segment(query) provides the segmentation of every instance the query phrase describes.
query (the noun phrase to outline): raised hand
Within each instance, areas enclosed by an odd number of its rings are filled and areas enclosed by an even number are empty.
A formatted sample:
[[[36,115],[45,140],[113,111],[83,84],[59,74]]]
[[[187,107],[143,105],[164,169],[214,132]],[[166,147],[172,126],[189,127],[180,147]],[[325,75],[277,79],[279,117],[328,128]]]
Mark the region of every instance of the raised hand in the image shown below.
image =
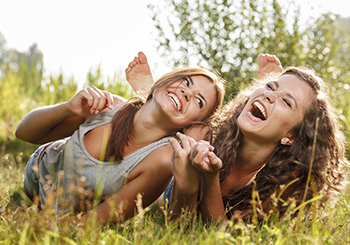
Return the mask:
[[[191,163],[189,157],[191,150],[192,146],[196,143],[194,139],[181,133],[177,133],[177,137],[181,140],[181,144],[174,138],[170,138],[169,141],[174,150],[174,153],[171,162],[171,169],[173,174],[175,178],[177,188],[179,192],[184,195],[189,195],[196,194],[198,190],[200,173],[198,171]]]
[[[137,57],[134,58],[129,64],[125,71],[127,80],[130,84],[135,92],[141,97],[145,97],[148,93],[150,89],[153,85],[154,81],[149,64],[148,63],[146,55],[142,52],[139,52]]]
[[[201,140],[196,143],[192,148],[190,155],[190,160],[193,166],[199,171],[205,173],[216,173],[220,170],[222,166],[222,162],[221,159],[217,157],[215,153],[213,152],[214,148],[213,146],[209,144],[209,142]]]
[[[107,91],[101,90],[93,86],[81,90],[77,93],[74,96],[69,102],[68,100],[68,105],[70,109],[75,115],[80,116],[87,116],[91,114],[97,114],[102,110],[107,108],[112,109],[113,105],[113,98],[111,93]]]
[[[281,73],[283,70],[281,63],[277,57],[273,55],[267,54],[260,54],[258,57],[258,63],[259,67],[258,72],[259,78],[262,79],[266,77],[269,73]]]

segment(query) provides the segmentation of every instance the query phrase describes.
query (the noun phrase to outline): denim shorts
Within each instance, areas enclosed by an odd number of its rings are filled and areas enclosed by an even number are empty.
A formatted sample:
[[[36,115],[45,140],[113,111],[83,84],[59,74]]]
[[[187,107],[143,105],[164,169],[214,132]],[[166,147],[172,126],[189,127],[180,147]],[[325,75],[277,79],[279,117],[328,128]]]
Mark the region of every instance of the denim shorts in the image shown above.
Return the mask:
[[[172,194],[174,186],[174,179],[175,181],[174,176],[166,189],[165,189],[163,197],[164,199],[164,205],[166,205],[166,208],[169,209],[171,201]]]
[[[24,177],[24,186],[28,193],[32,197],[38,196],[39,194],[39,176],[38,171],[39,171],[37,163],[38,162],[38,158],[45,145],[43,145],[38,148],[31,156],[26,166]]]

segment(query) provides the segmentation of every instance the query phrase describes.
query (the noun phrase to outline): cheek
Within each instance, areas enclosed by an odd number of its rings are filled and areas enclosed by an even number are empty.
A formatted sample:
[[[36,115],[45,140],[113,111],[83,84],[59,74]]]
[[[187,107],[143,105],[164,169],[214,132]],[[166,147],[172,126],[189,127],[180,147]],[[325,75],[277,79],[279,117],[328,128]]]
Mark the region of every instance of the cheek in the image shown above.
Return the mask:
[[[288,115],[284,116],[279,116],[275,118],[279,125],[274,125],[277,127],[281,129],[283,135],[284,134],[289,132],[293,129],[297,122],[296,117],[296,115]]]

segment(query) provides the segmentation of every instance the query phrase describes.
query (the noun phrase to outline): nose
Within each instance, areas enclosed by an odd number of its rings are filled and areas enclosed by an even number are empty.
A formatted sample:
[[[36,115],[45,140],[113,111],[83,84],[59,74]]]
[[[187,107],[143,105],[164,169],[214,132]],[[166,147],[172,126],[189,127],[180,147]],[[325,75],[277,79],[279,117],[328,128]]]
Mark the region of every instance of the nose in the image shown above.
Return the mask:
[[[181,94],[182,93],[184,97],[187,102],[189,101],[192,95],[192,93],[189,88],[182,88],[181,90]]]
[[[267,101],[271,103],[274,103],[276,100],[276,93],[273,91],[265,91],[264,94],[264,99],[265,97]]]

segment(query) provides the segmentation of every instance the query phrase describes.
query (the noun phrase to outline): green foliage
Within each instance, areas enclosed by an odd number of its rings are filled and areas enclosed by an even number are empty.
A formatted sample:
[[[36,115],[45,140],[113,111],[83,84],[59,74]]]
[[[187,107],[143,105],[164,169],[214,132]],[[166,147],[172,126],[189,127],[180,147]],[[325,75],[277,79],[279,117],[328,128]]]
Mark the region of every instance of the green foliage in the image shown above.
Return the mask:
[[[166,0],[163,8],[155,5],[149,5],[154,23],[157,29],[158,51],[162,57],[168,57],[167,61],[170,66],[189,65],[197,65],[218,71],[227,81],[225,101],[227,101],[256,77],[257,67],[257,56],[261,53],[269,53],[277,56],[285,67],[290,66],[305,66],[312,67],[325,81],[329,89],[329,93],[349,140],[350,119],[350,99],[348,95],[350,87],[350,55],[350,18],[346,19],[329,13],[324,14],[316,19],[308,15],[306,24],[301,25],[300,7],[293,2],[283,3],[284,9],[279,0],[242,0],[238,1],[228,0],[213,1],[209,0]]]
[[[287,11],[298,7],[282,9],[278,1],[274,0],[244,0],[240,1],[226,0],[219,1],[201,0],[166,0],[166,10],[150,4],[153,15],[153,19],[158,31],[159,52],[164,57],[169,57],[168,62],[171,66],[188,65],[199,65],[219,72],[227,81],[227,89],[226,100],[233,97],[239,89],[251,81],[256,75],[258,53],[274,53],[284,61],[288,58],[288,63],[298,60],[302,54],[301,45],[302,34],[298,27],[299,11],[294,12],[295,21],[291,27],[287,26],[286,16],[292,15]],[[160,13],[167,12],[167,19]],[[290,6],[295,5],[290,2]]]
[[[78,89],[78,83],[71,78],[67,78],[61,73],[56,76],[43,77],[43,67],[42,54],[36,45],[32,45],[27,52],[22,53],[15,50],[8,50],[4,49],[5,40],[0,33],[0,103],[2,106],[0,109],[0,156],[4,156],[7,152],[11,152],[15,155],[23,152],[27,159],[36,146],[17,140],[14,133],[18,123],[29,111],[40,106],[50,105],[66,101],[73,97]],[[115,74],[112,79],[108,78],[104,81],[100,73],[100,67],[95,74],[89,73],[88,76],[89,81],[87,85],[93,85],[124,97],[129,98],[132,94],[130,85],[123,80],[120,75]]]

